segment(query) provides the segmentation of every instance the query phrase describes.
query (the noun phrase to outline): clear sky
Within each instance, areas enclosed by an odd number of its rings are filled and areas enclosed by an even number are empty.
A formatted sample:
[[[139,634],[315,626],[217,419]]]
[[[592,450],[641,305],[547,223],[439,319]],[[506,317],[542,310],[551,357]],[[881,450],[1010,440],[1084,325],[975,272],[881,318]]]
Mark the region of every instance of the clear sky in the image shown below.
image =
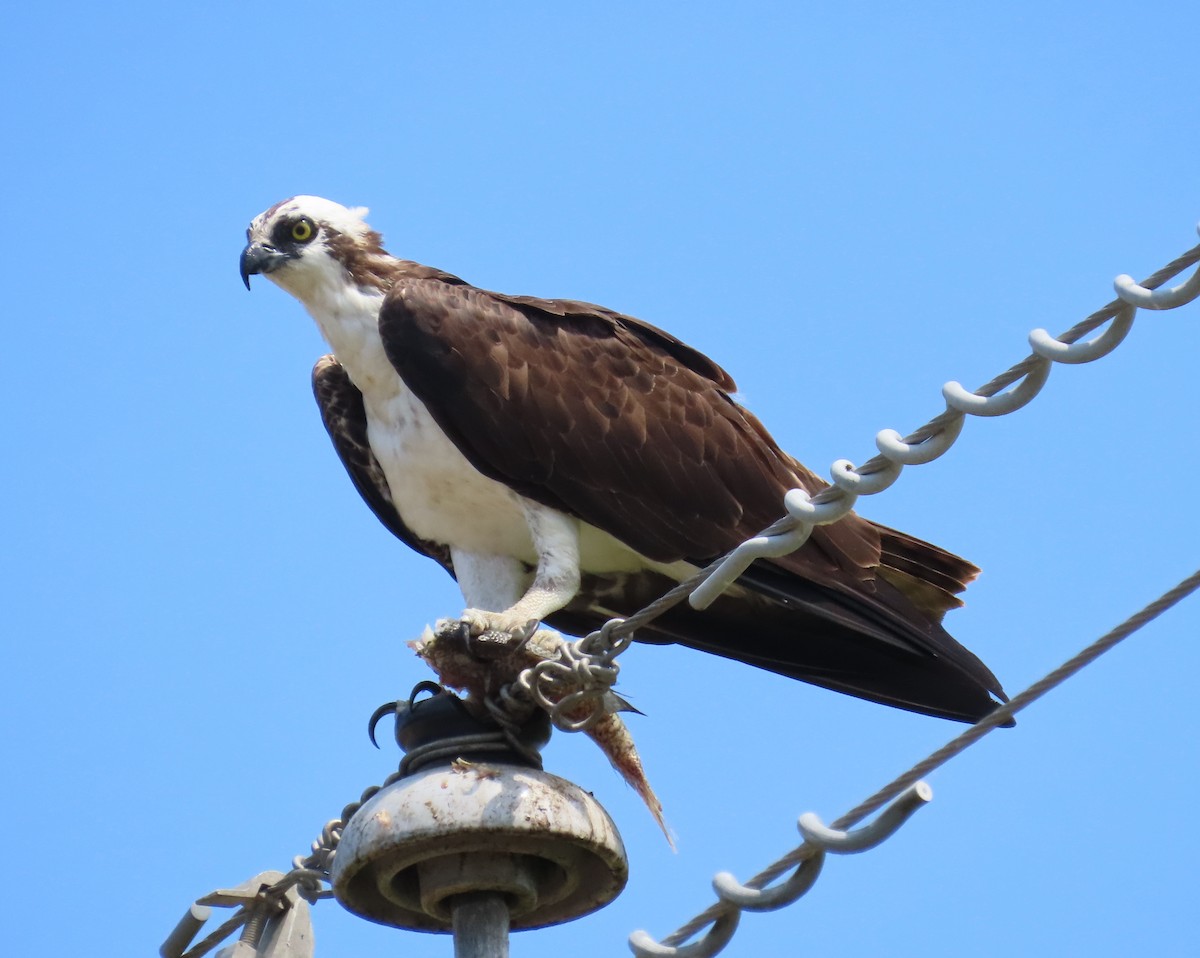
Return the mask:
[[[834,458],[868,459],[879,428],[913,429],[938,412],[944,380],[978,385],[1025,355],[1028,329],[1063,330],[1110,299],[1115,274],[1147,275],[1195,243],[1200,201],[1195,4],[460,3],[105,5],[17,4],[0,17],[6,419],[2,515],[4,813],[9,880],[0,907],[5,954],[150,955],[192,899],[304,853],[323,823],[396,764],[364,735],[371,710],[429,676],[404,643],[462,603],[450,578],[391,539],[362,505],[329,447],[308,390],[309,369],[324,347],[302,307],[266,282],[243,290],[236,265],[250,217],[300,191],[367,206],[392,251],[498,290],[598,301],[663,326],[721,361],[782,444],[823,475]],[[810,897],[783,912],[746,918],[727,955],[1195,955],[1198,762],[1194,707],[1200,601],[1175,610],[931,779],[936,800],[891,841],[868,855],[832,861]],[[1195,474],[1200,304],[1141,317],[1119,351],[1091,366],[1057,369],[1034,405],[1001,421],[973,421],[945,460],[912,470],[860,511],[960,552],[985,570],[947,626],[1016,692],[1197,567]],[[620,690],[647,714],[630,723],[680,846],[673,854],[635,798],[585,739],[557,735],[546,767],[594,792],[618,822],[632,859],[628,891],[600,915],[515,939],[514,955],[621,955],[634,928],[664,936],[709,903],[714,871],[748,876],[796,844],[795,816],[810,809],[830,821],[960,729],[684,651],[637,647],[624,656]],[[375,927],[324,901],[315,911],[318,956],[451,955],[450,940]]]

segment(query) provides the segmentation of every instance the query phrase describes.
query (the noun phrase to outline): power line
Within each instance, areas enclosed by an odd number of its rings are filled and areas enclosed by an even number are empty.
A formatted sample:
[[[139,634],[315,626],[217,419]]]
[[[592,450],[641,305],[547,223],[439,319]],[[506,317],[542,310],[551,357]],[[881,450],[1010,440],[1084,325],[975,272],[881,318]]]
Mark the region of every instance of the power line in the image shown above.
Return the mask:
[[[1200,588],[1200,569],[1103,636],[988,715],[833,822],[824,833],[842,833],[895,799],[895,823],[882,837],[886,839],[919,804],[902,802],[901,796],[924,785],[922,778],[983,738],[988,733],[1009,721],[1015,714],[1084,668],[1137,630]],[[641,930],[630,936],[630,947],[639,958],[711,958],[727,944],[736,926],[737,911],[774,909],[795,901],[810,888],[816,876],[805,874],[798,891],[790,887],[784,895],[768,895],[764,906],[745,896],[745,890],[760,891],[791,869],[811,869],[811,862],[828,850],[836,850],[836,843],[822,842],[811,817],[805,842],[741,885],[721,874],[714,881],[714,888],[722,899],[658,943]],[[702,940],[682,948],[678,947],[709,925],[715,926]]]
[[[879,453],[857,469],[846,459],[831,466],[832,485],[812,496],[795,489],[784,498],[788,515],[630,617],[611,620],[603,628],[573,643],[563,643],[561,657],[526,670],[491,703],[497,711],[536,703],[564,730],[579,731],[600,719],[619,670],[616,657],[627,648],[635,631],[683,600],[704,609],[757,558],[775,557],[800,548],[815,526],[836,521],[850,511],[859,495],[877,494],[892,485],[905,465],[923,464],[943,455],[958,437],[967,416],[1002,416],[1027,404],[1044,385],[1055,362],[1071,365],[1094,361],[1114,349],[1130,331],[1137,309],[1173,309],[1200,296],[1200,270],[1175,288],[1161,289],[1164,283],[1200,261],[1200,246],[1196,246],[1139,284],[1126,275],[1115,280],[1118,297],[1056,338],[1039,328],[1028,335],[1033,353],[971,393],[953,381],[941,389],[947,408],[908,436],[886,429],[875,437]],[[727,875],[718,875],[713,884],[721,900],[659,943],[642,931],[629,938],[638,957],[707,958],[722,949],[735,931],[741,911],[779,908],[801,897],[815,880],[825,853],[859,852],[886,838],[932,795],[920,778],[952,758],[1200,586],[1200,570],[855,807],[826,828],[812,814],[800,817],[805,842],[742,885]],[[208,916],[206,904],[241,905],[239,912],[186,953],[187,958],[199,958],[240,927],[243,935],[234,953],[267,958],[312,955],[306,904],[333,893],[320,887],[328,883],[343,828],[362,805],[399,780],[401,772],[372,787],[325,826],[308,856],[297,856],[289,873],[265,872],[235,889],[213,893],[192,906],[160,950],[164,958],[180,958]],[[845,831],[883,807],[875,822],[852,832]],[[1109,328],[1088,342],[1079,340],[1107,323]],[[767,886],[791,869],[795,873],[778,887]],[[687,945],[681,944],[711,925],[703,939]]]

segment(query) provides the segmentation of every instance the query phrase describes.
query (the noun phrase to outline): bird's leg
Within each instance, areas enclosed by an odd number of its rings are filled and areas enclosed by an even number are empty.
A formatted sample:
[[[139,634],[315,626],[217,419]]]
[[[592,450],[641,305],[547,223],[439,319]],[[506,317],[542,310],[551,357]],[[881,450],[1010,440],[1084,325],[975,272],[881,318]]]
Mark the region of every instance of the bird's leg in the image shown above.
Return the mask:
[[[579,529],[577,520],[557,511],[531,503],[524,503],[527,524],[538,560],[532,581],[523,589],[527,577],[522,564],[513,558],[454,553],[454,563],[464,595],[470,605],[460,618],[471,634],[477,636],[489,632],[499,632],[528,637],[542,619],[565,606],[577,594],[580,583],[579,550]]]
[[[568,604],[578,591],[580,580],[578,522],[560,513],[532,503],[525,505],[530,538],[539,561],[531,575],[528,564],[513,556],[477,553],[451,547],[454,571],[469,607],[455,620],[440,620],[433,631],[413,646],[435,670],[446,685],[469,690],[473,696],[482,696],[510,681],[523,669],[542,660],[556,657],[563,638],[553,630],[538,628],[542,619]]]

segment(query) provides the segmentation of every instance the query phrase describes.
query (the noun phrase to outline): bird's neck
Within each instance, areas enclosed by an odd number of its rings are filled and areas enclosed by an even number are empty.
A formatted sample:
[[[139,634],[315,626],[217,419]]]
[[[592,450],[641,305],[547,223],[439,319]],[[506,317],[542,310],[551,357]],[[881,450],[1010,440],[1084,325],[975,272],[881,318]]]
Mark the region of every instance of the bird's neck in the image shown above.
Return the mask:
[[[322,290],[320,295],[303,300],[305,306],[316,322],[324,338],[347,371],[351,379],[363,393],[369,395],[385,384],[391,384],[397,377],[384,352],[378,328],[379,313],[385,292],[375,288],[365,288],[344,281],[337,287]]]
[[[268,277],[301,302],[317,324],[322,335],[359,389],[368,394],[374,384],[395,379],[395,374],[384,354],[378,328],[378,318],[385,294],[392,286],[399,271],[399,262],[381,249],[357,254],[350,263],[334,257],[326,257],[316,260],[303,270],[279,270]]]

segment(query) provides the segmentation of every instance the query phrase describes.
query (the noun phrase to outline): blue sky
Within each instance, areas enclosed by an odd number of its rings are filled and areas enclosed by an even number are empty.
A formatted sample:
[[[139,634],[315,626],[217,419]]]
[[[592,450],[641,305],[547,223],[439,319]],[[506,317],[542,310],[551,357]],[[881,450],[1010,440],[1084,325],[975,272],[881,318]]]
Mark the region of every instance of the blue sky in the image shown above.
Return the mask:
[[[369,207],[391,250],[498,290],[595,300],[663,326],[721,361],[783,445],[822,474],[835,458],[868,459],[879,428],[912,429],[939,411],[942,382],[982,383],[1023,356],[1029,328],[1063,330],[1110,299],[1115,274],[1147,275],[1195,243],[1200,210],[1194,4],[1044,4],[533,4],[157,5],[101,6],[47,2],[5,12],[0,27],[7,411],[3,508],[3,722],[10,885],[0,904],[7,953],[150,954],[194,897],[288,863],[349,800],[395,767],[363,734],[369,712],[428,676],[403,643],[462,603],[450,579],[394,542],[361,504],[329,448],[308,391],[309,368],[324,346],[300,306],[265,282],[247,295],[235,272],[246,222],[279,198],[305,191]],[[1200,603],[1177,609],[930,779],[936,800],[891,841],[867,856],[832,861],[811,896],[780,914],[747,917],[726,955],[1193,954],[1198,766],[1193,708]],[[1141,317],[1119,351],[1091,366],[1057,369],[1035,404],[1004,420],[971,422],[946,459],[912,470],[860,511],[963,553],[985,570],[948,626],[1016,692],[1196,568],[1196,356],[1200,350],[1200,305]],[[632,929],[665,935],[708,904],[714,871],[748,876],[796,843],[795,816],[811,809],[830,821],[958,731],[958,726],[884,709],[682,650],[637,647],[624,657],[621,690],[647,714],[630,723],[680,846],[672,854],[643,809],[588,742],[560,734],[547,751],[547,768],[593,791],[618,822],[631,856],[631,885],[612,907],[580,922],[517,937],[514,955],[623,955]],[[318,956],[450,955],[450,940],[372,927],[326,901],[315,911]]]

